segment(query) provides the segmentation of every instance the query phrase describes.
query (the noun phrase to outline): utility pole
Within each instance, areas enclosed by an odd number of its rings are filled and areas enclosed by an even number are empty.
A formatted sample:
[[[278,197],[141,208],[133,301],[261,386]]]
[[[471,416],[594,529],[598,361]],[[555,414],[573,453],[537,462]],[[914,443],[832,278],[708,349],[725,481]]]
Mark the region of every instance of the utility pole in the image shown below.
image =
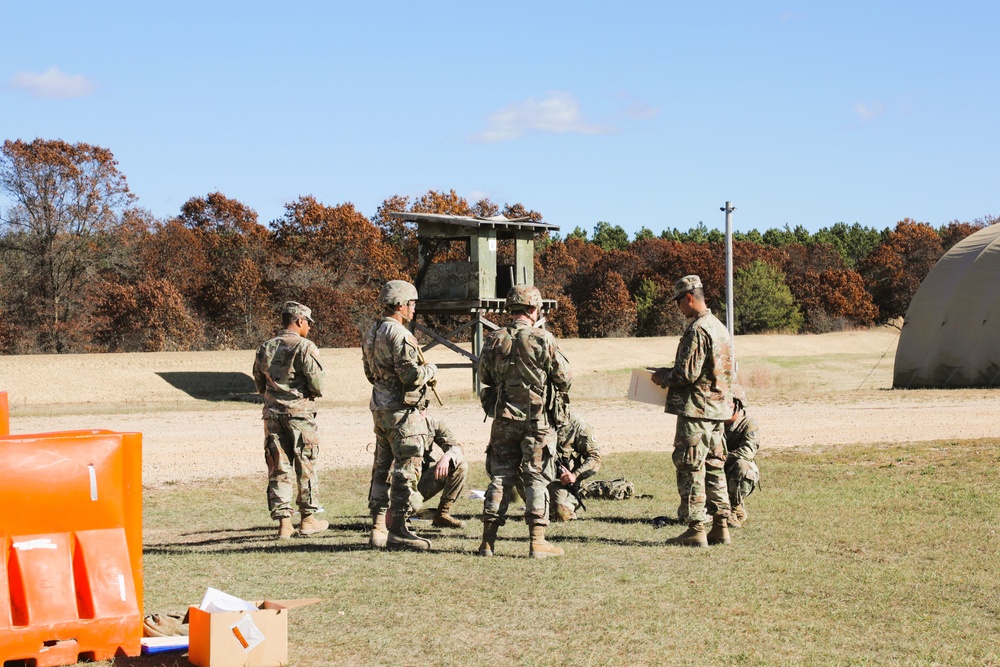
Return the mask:
[[[737,209],[728,200],[723,208],[719,209],[725,213],[726,271],[726,323],[728,332],[730,336],[733,355],[734,372],[736,368],[735,351],[734,325],[733,284],[733,259],[732,236],[732,212]]]

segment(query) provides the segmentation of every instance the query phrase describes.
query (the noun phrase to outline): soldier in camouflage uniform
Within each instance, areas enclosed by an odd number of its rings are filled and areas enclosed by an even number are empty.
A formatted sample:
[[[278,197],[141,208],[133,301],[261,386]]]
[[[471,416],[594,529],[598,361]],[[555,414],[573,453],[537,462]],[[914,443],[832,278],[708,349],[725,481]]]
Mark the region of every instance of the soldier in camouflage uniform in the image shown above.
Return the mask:
[[[432,448],[430,444],[425,450],[421,474],[418,484],[418,490],[422,499],[426,501],[438,494],[442,495],[432,521],[432,526],[446,528],[464,528],[464,523],[451,516],[450,509],[464,491],[468,470],[468,464],[465,460],[463,449],[448,426],[438,419],[428,415],[427,420],[432,443],[438,445],[444,454],[435,460],[432,455]]]
[[[373,522],[369,543],[375,547],[393,546],[421,550],[431,549],[430,541],[412,534],[405,519],[422,504],[419,483],[425,451],[431,444],[432,432],[427,419],[427,389],[435,382],[436,366],[424,363],[417,339],[404,325],[413,319],[418,296],[416,288],[409,282],[394,280],[386,283],[380,292],[379,301],[384,314],[368,331],[362,340],[363,363],[366,377],[373,385],[370,403],[376,440],[369,499]]]
[[[705,303],[702,283],[698,276],[689,274],[676,282],[673,297],[681,311],[690,321],[682,335],[677,350],[673,367],[658,369],[652,376],[653,382],[669,389],[665,412],[677,415],[673,459],[676,469],[677,486],[681,501],[680,516],[687,512],[688,530],[667,542],[674,545],[697,546],[730,543],[727,519],[731,513],[724,469],[725,451],[723,422],[731,416],[732,351],[727,329],[711,312]],[[706,502],[715,509],[712,530],[705,534]]]
[[[555,467],[558,393],[569,391],[571,376],[569,363],[559,349],[555,338],[550,332],[535,326],[541,314],[542,300],[539,291],[532,286],[520,285],[512,288],[506,296],[506,309],[514,317],[508,325],[491,333],[485,341],[477,370],[484,385],[480,398],[487,415],[494,419],[487,454],[486,466],[490,481],[486,494],[483,513],[484,531],[479,554],[492,557],[498,529],[503,525],[516,478],[520,477],[525,493],[525,518],[530,534],[529,557],[563,556],[563,550],[545,541],[545,527],[549,524],[548,485],[556,478]]]
[[[310,308],[292,301],[284,304],[282,311],[283,330],[258,348],[253,368],[253,375],[257,392],[264,395],[265,456],[268,469],[268,504],[272,518],[279,521],[278,539],[288,539],[296,533],[292,523],[292,497],[297,485],[296,502],[301,515],[298,534],[307,535],[327,530],[329,522],[313,517],[319,509],[316,463],[319,447],[314,399],[322,396],[324,375],[316,345],[306,338],[313,322]]]
[[[575,511],[580,505],[578,497],[569,487],[574,485],[578,491],[580,482],[599,472],[602,460],[596,436],[591,425],[578,416],[570,412],[566,421],[558,426],[557,433],[557,447],[558,479],[549,485],[550,509],[550,520],[563,522],[577,518]]]
[[[756,487],[759,482],[759,470],[755,462],[756,454],[759,448],[759,429],[756,419],[746,412],[747,400],[742,386],[735,384],[733,388],[733,414],[725,423],[725,436],[728,454],[724,467],[732,510],[729,522],[731,526],[740,527],[746,520],[745,499]]]

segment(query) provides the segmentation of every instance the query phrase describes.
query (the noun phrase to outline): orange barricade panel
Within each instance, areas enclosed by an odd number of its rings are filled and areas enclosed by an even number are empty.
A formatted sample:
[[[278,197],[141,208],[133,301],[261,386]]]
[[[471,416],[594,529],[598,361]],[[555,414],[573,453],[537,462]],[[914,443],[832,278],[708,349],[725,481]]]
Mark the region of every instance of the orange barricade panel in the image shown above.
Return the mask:
[[[74,560],[74,577],[77,587],[78,610],[80,618],[100,618],[139,613],[125,534],[121,528],[104,530],[82,531],[75,533],[77,544]]]
[[[9,629],[11,620],[10,607],[10,591],[8,581],[8,563],[7,558],[10,547],[8,537],[0,533],[0,636],[3,636],[5,630]]]
[[[72,664],[80,658],[102,660],[121,655],[138,655],[140,651],[142,600],[141,434],[93,430],[0,437],[0,546],[0,660],[30,660],[38,667]]]
[[[69,533],[53,533],[27,536],[15,536],[12,541],[8,570],[11,587],[11,618],[13,627],[60,623],[77,617],[76,595],[72,573]]]
[[[9,410],[8,397],[6,392],[0,392],[0,436],[9,434]]]

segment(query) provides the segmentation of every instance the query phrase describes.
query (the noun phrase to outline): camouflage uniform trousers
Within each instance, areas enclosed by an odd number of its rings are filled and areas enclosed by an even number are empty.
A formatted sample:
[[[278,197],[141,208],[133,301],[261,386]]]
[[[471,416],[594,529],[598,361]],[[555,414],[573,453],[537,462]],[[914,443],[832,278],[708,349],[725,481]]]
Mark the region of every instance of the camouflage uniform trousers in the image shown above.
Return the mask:
[[[303,516],[313,514],[319,509],[318,498],[318,478],[315,464],[319,453],[318,431],[314,415],[273,415],[264,420],[265,440],[265,458],[268,470],[268,504],[272,519],[291,518],[293,511],[291,504],[297,486],[296,504]]]
[[[741,457],[730,454],[724,465],[726,475],[730,502],[732,506],[742,505],[746,497],[751,493],[759,479],[759,473],[756,469],[756,465],[750,461]]]
[[[682,522],[705,521],[708,513],[728,517],[731,510],[724,467],[726,456],[724,441],[724,423],[719,421],[678,416],[672,457],[676,470],[677,487],[680,498],[678,517]]]
[[[556,481],[549,485],[550,513],[555,514],[559,511],[557,507],[562,507],[562,516],[575,517],[575,511],[580,508],[580,503],[577,497],[564,486],[560,482]]]
[[[394,516],[406,517],[420,508],[423,500],[419,490],[419,485],[425,448],[430,446],[431,435],[426,416],[414,408],[395,411],[372,411],[376,439],[369,499],[369,509],[373,512],[382,512],[390,508]]]
[[[450,462],[448,475],[443,479],[439,480],[435,478],[433,462],[422,474],[418,483],[418,490],[423,500],[428,500],[438,494],[443,493],[439,502],[439,507],[452,504],[457,501],[465,488],[468,471],[468,463],[463,460],[457,463],[453,461]]]
[[[556,443],[555,432],[549,427],[530,422],[496,418],[492,425],[490,442],[487,452],[486,468],[490,481],[487,488],[482,519],[484,523],[495,523],[504,524],[508,506],[518,479],[523,484],[525,503],[525,520],[528,525],[549,525],[549,502],[548,485],[555,480],[554,454]]]

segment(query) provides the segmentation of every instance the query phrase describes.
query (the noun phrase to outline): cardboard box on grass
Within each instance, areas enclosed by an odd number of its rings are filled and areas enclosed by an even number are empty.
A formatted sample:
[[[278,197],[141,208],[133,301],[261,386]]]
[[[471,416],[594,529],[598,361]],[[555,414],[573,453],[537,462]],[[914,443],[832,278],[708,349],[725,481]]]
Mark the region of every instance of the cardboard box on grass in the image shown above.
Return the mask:
[[[225,611],[207,612],[192,605],[189,609],[189,662],[200,667],[275,667],[288,664],[287,635],[288,610],[320,602],[322,599],[295,599],[291,600],[266,600],[253,602],[256,609],[244,611]]]

